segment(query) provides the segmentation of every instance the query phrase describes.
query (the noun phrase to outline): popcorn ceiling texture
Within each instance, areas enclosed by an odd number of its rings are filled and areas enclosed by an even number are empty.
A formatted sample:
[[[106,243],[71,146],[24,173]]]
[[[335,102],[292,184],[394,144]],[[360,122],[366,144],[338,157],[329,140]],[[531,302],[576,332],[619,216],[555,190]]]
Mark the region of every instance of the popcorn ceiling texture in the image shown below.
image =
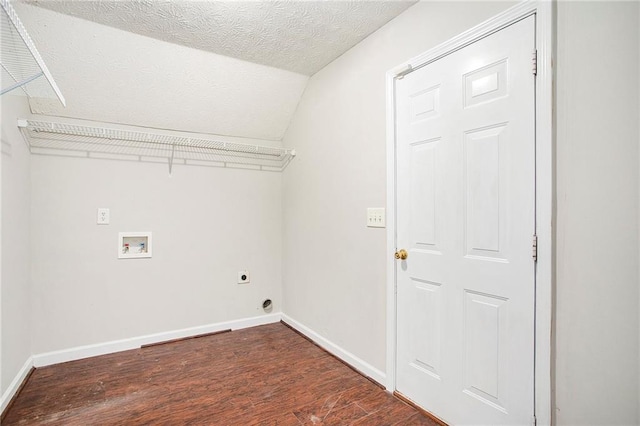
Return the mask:
[[[413,4],[415,1],[198,1],[164,1],[142,0],[115,1],[39,0],[26,0],[27,3],[138,34],[185,46],[308,75],[312,75]]]
[[[295,109],[309,77],[304,75],[158,40],[22,3],[14,3],[15,8],[67,100],[67,108],[62,107],[59,102],[45,99],[30,98],[30,105],[33,113],[97,121],[276,141],[280,141]]]

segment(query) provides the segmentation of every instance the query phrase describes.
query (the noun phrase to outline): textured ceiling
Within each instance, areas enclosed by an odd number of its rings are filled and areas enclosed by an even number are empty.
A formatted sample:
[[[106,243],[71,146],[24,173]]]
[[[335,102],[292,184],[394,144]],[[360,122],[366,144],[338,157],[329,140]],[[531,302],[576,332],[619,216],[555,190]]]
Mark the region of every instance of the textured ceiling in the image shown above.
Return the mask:
[[[54,100],[30,98],[30,106],[33,113],[104,122],[277,141],[281,139],[295,110],[309,77],[304,75],[162,41],[33,6],[14,3],[17,12],[67,100],[66,108]]]
[[[210,1],[111,0],[90,1],[68,0],[26,0],[25,2],[62,13],[149,37],[214,53],[307,75],[312,75],[406,9],[417,1],[331,1]]]

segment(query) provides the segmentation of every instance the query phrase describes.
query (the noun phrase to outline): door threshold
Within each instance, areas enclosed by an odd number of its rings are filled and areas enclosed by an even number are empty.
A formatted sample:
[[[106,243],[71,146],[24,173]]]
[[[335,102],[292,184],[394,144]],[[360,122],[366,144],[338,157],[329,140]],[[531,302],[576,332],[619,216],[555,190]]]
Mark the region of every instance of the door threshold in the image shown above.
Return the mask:
[[[430,419],[442,426],[448,426],[448,424],[439,418],[435,415],[424,409],[398,391],[393,391],[393,395],[402,401],[411,406]]]

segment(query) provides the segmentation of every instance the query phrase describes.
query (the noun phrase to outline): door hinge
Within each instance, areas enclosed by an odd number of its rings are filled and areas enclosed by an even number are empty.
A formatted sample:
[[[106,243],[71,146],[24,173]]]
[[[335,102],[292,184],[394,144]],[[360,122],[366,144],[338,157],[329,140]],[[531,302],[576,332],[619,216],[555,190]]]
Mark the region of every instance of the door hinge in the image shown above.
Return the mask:
[[[536,417],[534,414],[531,419],[531,426],[536,426],[537,422]]]
[[[537,235],[534,234],[533,236],[532,243],[532,257],[534,261],[537,261],[538,251],[538,247],[537,249],[538,243],[538,239]]]
[[[537,50],[534,50],[532,56],[532,72],[534,76],[537,75]]]

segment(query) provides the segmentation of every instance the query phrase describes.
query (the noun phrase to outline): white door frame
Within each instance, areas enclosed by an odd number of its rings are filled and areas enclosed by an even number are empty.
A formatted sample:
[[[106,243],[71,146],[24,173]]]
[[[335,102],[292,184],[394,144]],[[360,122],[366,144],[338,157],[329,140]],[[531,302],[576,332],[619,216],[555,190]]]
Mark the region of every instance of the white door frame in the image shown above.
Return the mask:
[[[536,30],[537,64],[535,122],[536,140],[535,160],[536,164],[536,232],[538,239],[538,254],[535,273],[536,280],[535,303],[535,414],[538,425],[550,425],[552,413],[551,385],[552,369],[551,357],[553,258],[552,225],[554,220],[553,209],[553,95],[553,71],[552,67],[555,5],[553,1],[529,0],[518,4],[452,39],[388,71],[386,75],[387,159],[387,340],[386,389],[392,392],[396,390],[396,279],[394,254],[396,250],[396,189],[395,81],[410,70],[424,66],[468,45],[530,15],[536,14]]]

